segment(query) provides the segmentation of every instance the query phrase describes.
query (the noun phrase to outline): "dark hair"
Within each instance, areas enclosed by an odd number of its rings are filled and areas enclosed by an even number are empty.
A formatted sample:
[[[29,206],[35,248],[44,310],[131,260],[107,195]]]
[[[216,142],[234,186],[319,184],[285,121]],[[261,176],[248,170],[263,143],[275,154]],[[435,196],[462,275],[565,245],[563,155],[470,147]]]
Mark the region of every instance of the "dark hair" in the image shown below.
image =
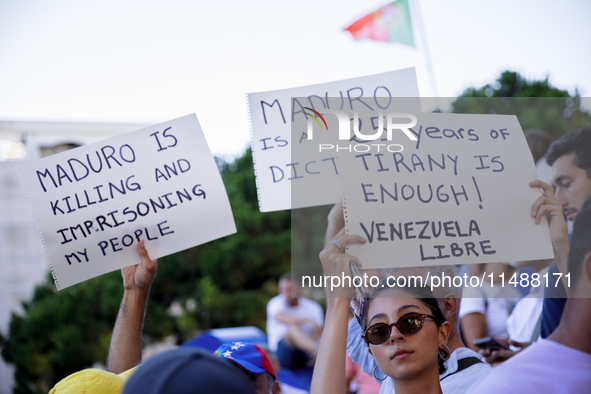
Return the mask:
[[[287,272],[281,275],[278,281],[278,283],[282,282],[283,281],[291,281],[299,286],[303,285],[302,284],[302,276],[297,272],[293,271],[291,272]]]
[[[388,283],[388,278],[384,278],[379,283],[377,287],[370,293],[370,299],[376,298],[376,294],[384,290],[391,289],[399,289],[405,291],[422,302],[429,308],[431,313],[435,318],[435,322],[438,328],[446,321],[446,319],[440,308],[438,300],[433,294],[429,287],[419,286],[411,286],[411,282],[410,280],[402,286],[398,283],[396,283],[396,287],[392,287],[392,282]],[[446,371],[445,361],[449,358],[450,355],[446,347],[445,349],[439,349],[438,365],[439,373],[440,375]],[[367,330],[366,326],[363,331]]]
[[[540,159],[544,157],[552,141],[551,137],[544,130],[538,129],[530,129],[524,132],[529,148],[534,160],[534,163],[537,163]]]
[[[553,165],[556,160],[562,156],[575,152],[574,165],[585,170],[589,178],[591,179],[591,127],[586,127],[582,129],[573,131],[554,142],[550,146],[546,155],[546,160],[549,165]]]
[[[280,276],[279,281],[288,280],[292,281],[292,276],[291,272],[286,272]]]
[[[579,276],[581,273],[585,256],[591,251],[591,198],[589,198],[583,205],[576,218],[574,225],[568,261],[568,269],[574,282],[572,289],[574,290],[578,281]]]

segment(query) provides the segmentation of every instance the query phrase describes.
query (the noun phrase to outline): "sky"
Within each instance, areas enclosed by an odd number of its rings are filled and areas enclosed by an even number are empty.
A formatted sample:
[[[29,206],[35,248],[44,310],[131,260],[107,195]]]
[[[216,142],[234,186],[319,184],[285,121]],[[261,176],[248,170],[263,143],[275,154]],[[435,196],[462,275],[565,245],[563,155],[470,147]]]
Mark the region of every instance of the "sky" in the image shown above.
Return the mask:
[[[228,159],[241,154],[251,141],[245,94],[249,93],[295,87],[373,74],[416,66],[420,96],[455,97],[468,87],[492,83],[506,69],[517,71],[529,79],[549,78],[551,84],[574,94],[576,88],[582,96],[591,96],[591,46],[588,41],[591,36],[591,2],[584,0],[557,1],[541,0],[454,1],[422,0],[412,7],[414,33],[419,45],[417,49],[399,44],[355,40],[343,29],[356,20],[388,3],[382,0],[302,0],[297,2],[280,0],[222,1],[210,2],[190,0],[144,1],[0,0],[0,120],[73,121],[155,124],[196,112],[212,152]],[[429,53],[436,85],[434,90],[427,71],[425,53]]]

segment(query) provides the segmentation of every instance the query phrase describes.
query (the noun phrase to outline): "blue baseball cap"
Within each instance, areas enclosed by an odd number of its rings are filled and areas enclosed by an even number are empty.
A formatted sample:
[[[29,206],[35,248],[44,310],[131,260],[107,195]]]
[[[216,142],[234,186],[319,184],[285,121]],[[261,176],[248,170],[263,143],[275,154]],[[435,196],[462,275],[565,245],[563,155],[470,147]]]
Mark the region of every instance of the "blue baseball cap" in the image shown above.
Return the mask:
[[[269,359],[265,352],[255,344],[247,342],[230,342],[221,345],[214,353],[215,356],[228,359],[237,364],[251,374],[259,374],[265,372],[269,372],[276,380],[276,375]]]
[[[172,350],[167,351],[147,360],[144,364],[140,365],[127,382],[123,389],[123,394],[166,394],[170,393],[179,394],[255,394],[251,384],[244,373],[231,364],[202,349],[185,347],[180,347]]]

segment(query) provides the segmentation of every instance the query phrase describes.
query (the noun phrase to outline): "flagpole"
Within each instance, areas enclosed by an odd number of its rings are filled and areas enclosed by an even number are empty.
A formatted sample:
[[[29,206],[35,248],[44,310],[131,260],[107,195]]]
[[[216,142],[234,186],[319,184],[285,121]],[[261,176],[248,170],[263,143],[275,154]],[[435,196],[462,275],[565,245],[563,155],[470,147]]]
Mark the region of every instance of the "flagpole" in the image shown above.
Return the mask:
[[[432,64],[430,53],[427,42],[421,11],[420,12],[419,0],[412,1],[414,9],[416,13],[417,29],[421,37],[421,48],[423,51],[423,55],[425,59],[426,66],[430,81],[432,92],[432,97],[439,97],[437,86],[433,69]]]

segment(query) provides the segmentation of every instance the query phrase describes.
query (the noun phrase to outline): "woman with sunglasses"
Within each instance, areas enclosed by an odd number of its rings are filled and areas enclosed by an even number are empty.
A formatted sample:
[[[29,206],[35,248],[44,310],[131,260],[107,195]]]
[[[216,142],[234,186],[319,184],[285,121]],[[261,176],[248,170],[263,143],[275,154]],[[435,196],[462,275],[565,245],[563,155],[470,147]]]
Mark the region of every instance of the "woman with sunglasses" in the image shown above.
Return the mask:
[[[369,304],[366,327],[362,336],[368,345],[368,350],[374,357],[378,366],[373,375],[380,380],[388,376],[392,378],[397,394],[412,393],[436,394],[441,392],[439,381],[439,374],[445,360],[449,355],[446,345],[451,326],[445,320],[436,300],[428,289],[404,287],[381,287],[381,282],[373,296],[377,294],[380,298],[372,298]],[[325,324],[315,365],[311,390],[311,394],[342,394],[345,390],[345,367],[347,332],[350,299],[353,290],[340,288],[328,294]],[[365,243],[365,238],[355,235],[346,236],[343,228],[331,241],[320,254],[324,275],[342,277],[343,273],[350,277],[349,263],[354,262],[360,269],[361,265],[356,257],[343,253],[346,245],[356,242]]]

